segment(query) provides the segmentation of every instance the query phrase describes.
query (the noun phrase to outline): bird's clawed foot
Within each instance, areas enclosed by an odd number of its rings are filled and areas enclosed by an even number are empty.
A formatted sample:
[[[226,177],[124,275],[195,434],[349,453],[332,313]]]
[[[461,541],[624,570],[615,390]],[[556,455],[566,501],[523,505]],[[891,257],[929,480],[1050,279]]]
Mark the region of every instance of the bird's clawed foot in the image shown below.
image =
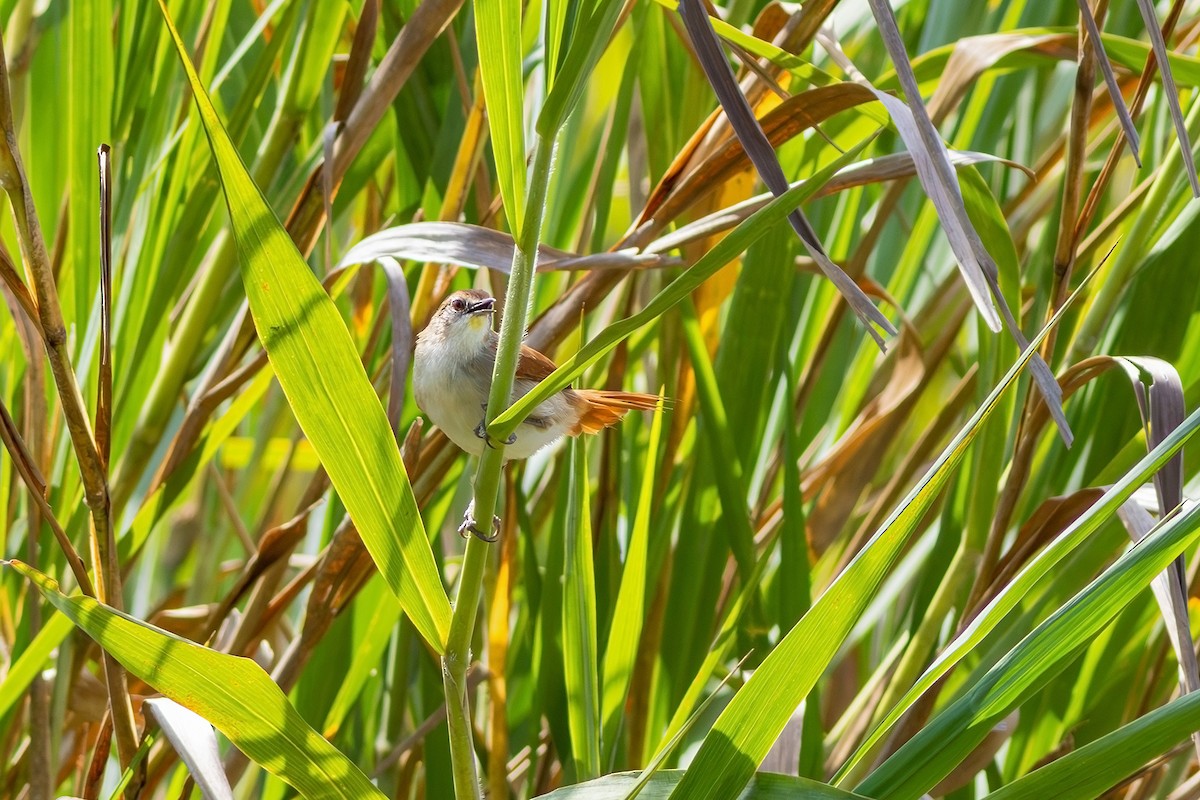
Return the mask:
[[[474,501],[472,501],[465,512],[463,521],[457,529],[461,537],[466,539],[468,534],[473,535],[484,542],[493,543],[499,540],[501,521],[498,516],[494,516],[491,536],[486,535],[478,528],[474,513]]]
[[[488,448],[495,449],[496,446],[493,439],[488,434],[486,428],[486,420],[481,420],[479,424],[474,430],[475,435],[479,438],[483,440]],[[514,433],[507,438],[503,444],[510,445],[516,443],[516,434]]]

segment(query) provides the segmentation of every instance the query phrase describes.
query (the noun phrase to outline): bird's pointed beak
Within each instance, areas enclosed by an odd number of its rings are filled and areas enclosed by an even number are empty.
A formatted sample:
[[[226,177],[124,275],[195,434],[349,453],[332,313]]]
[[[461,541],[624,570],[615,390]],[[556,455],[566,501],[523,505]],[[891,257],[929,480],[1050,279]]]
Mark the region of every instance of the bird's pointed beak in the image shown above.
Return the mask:
[[[493,313],[495,309],[495,299],[490,297],[471,304],[467,305],[467,314],[480,314]]]

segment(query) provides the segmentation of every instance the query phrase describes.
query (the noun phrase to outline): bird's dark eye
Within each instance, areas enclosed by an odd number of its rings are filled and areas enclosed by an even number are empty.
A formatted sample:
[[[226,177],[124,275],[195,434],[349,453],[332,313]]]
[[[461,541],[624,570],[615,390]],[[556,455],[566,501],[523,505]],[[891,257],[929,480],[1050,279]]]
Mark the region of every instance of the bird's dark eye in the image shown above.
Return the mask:
[[[461,298],[455,298],[450,302],[451,309],[457,312],[462,312],[466,310],[467,305],[466,301]]]

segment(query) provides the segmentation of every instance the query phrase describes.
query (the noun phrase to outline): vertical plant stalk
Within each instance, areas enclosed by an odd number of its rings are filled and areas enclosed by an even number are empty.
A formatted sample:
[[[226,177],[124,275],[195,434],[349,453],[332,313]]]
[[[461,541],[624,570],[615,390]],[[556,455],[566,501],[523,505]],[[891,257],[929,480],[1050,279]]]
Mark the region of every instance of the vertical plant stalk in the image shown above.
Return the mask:
[[[483,577],[488,555],[488,544],[472,535],[467,542],[451,624],[442,664],[455,792],[457,800],[480,797],[467,692],[466,670],[470,660],[470,647],[483,585]],[[532,284],[553,156],[553,138],[540,136],[535,141],[532,168],[528,190],[525,223],[515,249],[505,302],[499,342],[486,415],[488,425],[509,405],[532,292]],[[474,515],[484,526],[490,526],[496,507],[502,473],[504,446],[499,442],[495,448],[485,448],[480,460],[474,485]]]
[[[106,144],[101,144],[97,151],[100,195],[99,202],[100,213],[99,217],[101,250],[100,255],[101,328],[100,359],[95,418],[97,452],[106,472],[110,463],[112,406],[112,363],[111,332],[112,292],[111,175],[111,148]],[[114,545],[110,540],[110,547]]]
[[[112,538],[107,472],[99,454],[67,348],[67,336],[52,268],[20,156],[12,113],[11,94],[5,54],[0,46],[0,184],[9,196],[21,251],[36,301],[38,322],[85,491],[85,500],[91,514],[93,562],[99,599],[119,609],[122,605],[119,572],[115,565],[115,549],[111,547]],[[104,663],[121,765],[128,766],[137,749],[136,731],[124,669],[105,653]]]

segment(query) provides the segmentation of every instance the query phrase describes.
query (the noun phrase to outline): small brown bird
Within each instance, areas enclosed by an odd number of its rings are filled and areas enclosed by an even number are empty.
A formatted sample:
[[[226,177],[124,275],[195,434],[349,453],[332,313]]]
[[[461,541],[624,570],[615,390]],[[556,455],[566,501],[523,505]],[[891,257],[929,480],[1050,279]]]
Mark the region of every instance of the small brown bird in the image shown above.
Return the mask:
[[[479,289],[455,292],[443,302],[426,328],[417,337],[413,370],[413,387],[416,403],[451,441],[465,451],[478,457],[490,443],[487,439],[484,420],[499,339],[490,321],[495,310],[495,299]],[[539,405],[505,444],[504,461],[524,459],[565,435],[593,434],[619,421],[629,409],[653,410],[659,397],[647,394],[566,388]],[[522,344],[511,400],[519,399],[555,370],[555,365],[548,357]],[[473,529],[473,520],[468,519],[460,530]]]

